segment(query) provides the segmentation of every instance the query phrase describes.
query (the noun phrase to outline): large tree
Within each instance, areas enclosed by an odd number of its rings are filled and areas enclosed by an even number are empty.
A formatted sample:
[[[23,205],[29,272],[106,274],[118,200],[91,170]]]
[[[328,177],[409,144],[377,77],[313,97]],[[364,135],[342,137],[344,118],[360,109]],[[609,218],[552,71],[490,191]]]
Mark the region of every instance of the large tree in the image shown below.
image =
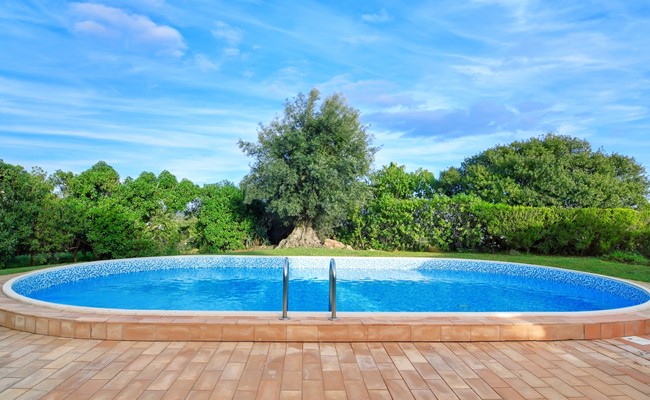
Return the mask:
[[[442,172],[437,185],[442,192],[448,195],[463,193],[475,195],[486,201],[511,205],[613,208],[623,207],[638,208],[648,205],[647,197],[650,183],[643,167],[632,158],[616,154],[609,155],[600,150],[594,151],[586,140],[551,133],[544,136],[489,149],[464,161],[460,168],[452,168]]]
[[[100,161],[87,170],[82,172],[77,176],[73,176],[68,183],[69,187],[67,188],[72,196],[88,201],[97,202],[103,198],[109,197],[120,187],[120,179],[119,175],[115,169],[104,161]]]
[[[362,181],[369,173],[376,149],[371,144],[372,139],[364,125],[360,122],[358,110],[348,106],[345,98],[338,94],[327,97],[317,107],[320,97],[318,90],[314,89],[307,95],[301,94],[285,103],[284,115],[258,128],[258,143],[239,141],[240,148],[249,156],[254,158],[250,172],[242,182],[246,203],[259,202],[267,213],[275,214],[283,223],[294,229],[288,238],[281,243],[280,247],[299,246],[320,246],[320,241],[314,229],[326,235],[330,233],[366,195],[368,186]]]

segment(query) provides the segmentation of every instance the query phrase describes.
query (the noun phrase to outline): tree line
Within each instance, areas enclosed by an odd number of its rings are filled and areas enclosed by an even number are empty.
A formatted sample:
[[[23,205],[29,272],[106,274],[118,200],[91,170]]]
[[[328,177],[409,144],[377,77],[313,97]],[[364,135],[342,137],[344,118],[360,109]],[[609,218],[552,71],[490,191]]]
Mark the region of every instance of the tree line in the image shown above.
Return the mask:
[[[359,248],[457,251],[462,250],[495,251],[513,250],[566,254],[602,254],[615,250],[634,251],[650,256],[650,209],[648,199],[650,183],[643,167],[629,157],[592,149],[588,141],[554,133],[491,148],[437,175],[423,169],[411,172],[393,163],[372,172],[371,165],[377,148],[372,146],[372,137],[359,121],[359,113],[340,95],[332,95],[321,102],[317,89],[286,102],[284,114],[258,129],[258,143],[239,141],[243,152],[254,159],[249,173],[238,186],[227,181],[199,186],[186,179],[179,180],[169,172],[142,172],[138,177],[121,179],[113,167],[101,161],[79,174],[59,170],[50,175],[38,167],[27,172],[23,167],[0,162],[0,266],[5,266],[18,256],[29,256],[31,263],[55,262],[65,253],[75,261],[81,257],[97,259],[180,254],[197,252],[210,253],[246,248],[258,244],[276,244],[289,236],[289,245],[319,245],[322,239],[333,237]]]
[[[458,251],[498,252],[513,251],[542,254],[591,256],[600,256],[621,253],[626,258],[637,254],[650,259],[650,208],[568,207],[547,204],[543,206],[517,205],[489,202],[477,196],[463,193],[452,196],[436,193],[437,185],[426,171],[406,172],[403,166],[391,164],[373,175],[372,182],[373,195],[365,207],[358,209],[343,225],[339,232],[343,241],[357,248],[384,250],[437,251],[453,252]]]
[[[0,265],[5,265],[18,255],[29,255],[32,263],[56,262],[62,253],[69,253],[75,262],[80,255],[86,258],[100,259],[177,254],[193,252],[216,252],[244,248],[257,236],[253,219],[244,206],[242,191],[229,181],[199,186],[186,179],[180,181],[167,170],[157,176],[151,172],[143,172],[135,179],[128,177],[122,181],[114,168],[102,161],[77,175],[70,172],[57,171],[51,175],[36,167],[29,173],[23,167],[0,162]]]

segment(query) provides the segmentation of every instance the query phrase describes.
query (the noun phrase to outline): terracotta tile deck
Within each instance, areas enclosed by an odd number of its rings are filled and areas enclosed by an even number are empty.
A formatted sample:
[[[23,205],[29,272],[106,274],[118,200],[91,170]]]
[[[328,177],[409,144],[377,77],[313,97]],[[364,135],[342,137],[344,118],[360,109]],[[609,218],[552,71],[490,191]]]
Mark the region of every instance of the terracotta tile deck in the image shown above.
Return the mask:
[[[54,337],[0,328],[0,399],[354,399],[650,399],[650,345],[640,345],[622,339],[532,342],[420,342],[348,342],[332,343],[256,342],[116,341]]]

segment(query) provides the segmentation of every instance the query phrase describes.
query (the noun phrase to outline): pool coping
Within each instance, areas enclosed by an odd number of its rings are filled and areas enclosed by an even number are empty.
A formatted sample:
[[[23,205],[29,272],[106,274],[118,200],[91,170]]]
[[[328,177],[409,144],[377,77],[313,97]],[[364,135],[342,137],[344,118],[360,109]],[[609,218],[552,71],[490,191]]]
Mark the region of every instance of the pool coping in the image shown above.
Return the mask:
[[[605,339],[650,334],[650,302],[630,308],[592,312],[560,313],[357,313],[339,312],[337,320],[328,320],[329,313],[313,313],[297,312],[289,313],[290,320],[280,320],[280,312],[146,312],[137,314],[120,310],[101,312],[91,310],[53,308],[38,304],[32,304],[10,298],[3,291],[0,295],[0,325],[15,330],[52,336],[87,339],[138,341],[261,341],[284,342],[385,342],[389,341],[416,342],[527,341]],[[22,274],[0,276],[1,285]],[[627,282],[650,289],[648,282]]]

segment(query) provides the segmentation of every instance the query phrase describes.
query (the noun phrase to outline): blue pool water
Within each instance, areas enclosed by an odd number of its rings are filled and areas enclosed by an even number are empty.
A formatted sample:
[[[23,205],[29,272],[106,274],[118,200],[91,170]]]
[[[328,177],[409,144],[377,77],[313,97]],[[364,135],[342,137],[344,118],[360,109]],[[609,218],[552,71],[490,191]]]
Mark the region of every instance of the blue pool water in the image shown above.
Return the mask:
[[[438,259],[341,258],[337,260],[337,311],[430,312],[538,312],[589,311],[628,307],[650,301],[650,294],[636,287],[620,281],[557,269],[496,262]],[[277,311],[282,310],[282,258],[266,257],[233,257],[205,256],[118,260],[44,271],[24,277],[14,282],[12,288],[16,293],[33,299],[60,304],[90,307],[153,310]],[[320,257],[294,257],[290,261],[289,311],[328,311],[328,271],[329,259]]]

